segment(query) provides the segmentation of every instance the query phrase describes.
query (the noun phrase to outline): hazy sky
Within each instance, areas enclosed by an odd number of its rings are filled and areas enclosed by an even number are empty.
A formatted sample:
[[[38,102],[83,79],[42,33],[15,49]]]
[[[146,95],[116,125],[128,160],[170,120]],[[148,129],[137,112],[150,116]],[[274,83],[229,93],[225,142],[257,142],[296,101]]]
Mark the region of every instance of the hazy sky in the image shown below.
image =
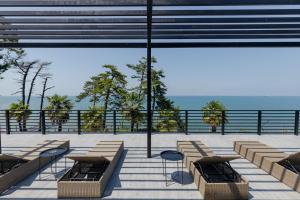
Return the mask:
[[[165,81],[168,88],[168,95],[213,95],[228,96],[232,95],[237,96],[251,95],[260,96],[282,96],[286,95],[293,96],[300,96],[300,48],[294,48],[290,49],[286,48],[272,49],[268,48],[218,49],[208,49],[157,49],[153,50],[153,54],[158,60],[157,66],[165,71],[166,77]],[[27,49],[29,58],[40,59],[44,61],[51,61],[53,64],[49,67],[49,71],[54,74],[51,84],[56,87],[51,91],[51,94],[56,93],[63,95],[78,95],[82,88],[84,82],[91,76],[99,73],[104,70],[100,67],[104,64],[110,64],[117,65],[121,71],[130,76],[131,72],[125,65],[129,63],[135,64],[142,57],[146,55],[145,49]],[[0,95],[10,95],[16,91],[17,87],[15,79],[18,75],[13,69],[4,74],[5,79],[0,81]],[[39,93],[40,85],[38,83],[35,93]],[[131,80],[130,85],[134,84]]]

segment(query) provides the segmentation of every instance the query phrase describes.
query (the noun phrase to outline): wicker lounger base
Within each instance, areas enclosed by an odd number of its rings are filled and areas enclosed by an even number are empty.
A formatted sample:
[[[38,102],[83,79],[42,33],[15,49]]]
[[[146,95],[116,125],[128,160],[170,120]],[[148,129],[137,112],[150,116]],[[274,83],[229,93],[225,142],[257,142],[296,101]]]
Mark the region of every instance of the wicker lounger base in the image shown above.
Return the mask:
[[[102,141],[97,144],[95,148],[94,148],[85,155],[87,156],[75,157],[69,157],[74,160],[93,159],[97,157],[108,160],[109,164],[103,174],[99,180],[91,181],[92,180],[87,181],[67,180],[72,169],[68,170],[68,171],[58,182],[58,198],[100,198],[103,194],[106,186],[122,154],[124,147],[123,141]]]
[[[0,193],[2,193],[14,185],[21,181],[35,172],[39,169],[39,153],[45,150],[53,148],[64,148],[69,149],[69,141],[59,140],[47,140],[42,143],[36,146],[17,153],[16,158],[24,159],[24,163],[22,163],[19,167],[12,169],[8,172],[0,176]],[[44,157],[40,159],[41,163],[40,167],[43,167],[49,163],[51,159],[52,158],[44,158]]]
[[[266,145],[257,141],[234,141],[234,150],[242,156],[257,166],[287,185],[297,192],[300,192],[300,175],[295,172],[283,166],[281,162],[292,157],[289,155],[276,149]],[[292,155],[297,161],[299,165],[300,164],[300,153]]]
[[[212,150],[211,150],[205,145],[199,141],[177,141],[177,149],[185,155],[184,165],[188,168],[189,172],[193,175],[194,181],[198,189],[203,196],[205,200],[244,200],[248,199],[248,181],[243,177],[241,177],[241,182],[212,183],[206,181],[197,168],[196,163],[201,157],[206,156],[215,156]]]

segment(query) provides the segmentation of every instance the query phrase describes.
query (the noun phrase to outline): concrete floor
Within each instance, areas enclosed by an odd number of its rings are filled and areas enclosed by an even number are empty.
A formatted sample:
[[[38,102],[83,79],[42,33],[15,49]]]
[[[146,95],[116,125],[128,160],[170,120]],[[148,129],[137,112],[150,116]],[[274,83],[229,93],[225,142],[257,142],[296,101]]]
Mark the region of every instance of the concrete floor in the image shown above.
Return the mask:
[[[46,139],[69,139],[71,142],[72,154],[83,154],[92,147],[100,140],[124,140],[125,144],[125,151],[114,175],[106,190],[104,199],[137,200],[137,199],[146,200],[150,199],[161,200],[177,199],[190,200],[202,199],[201,195],[196,189],[196,187],[188,173],[184,172],[184,181],[183,185],[175,182],[166,186],[164,178],[162,174],[162,166],[160,157],[158,156],[161,151],[169,149],[176,149],[176,140],[201,140],[213,149],[218,155],[226,155],[235,154],[232,149],[234,140],[258,140],[289,153],[300,151],[300,137],[291,135],[265,135],[261,136],[253,135],[228,135],[224,136],[209,134],[188,135],[180,134],[154,134],[152,137],[152,150],[153,158],[149,159],[146,158],[146,134],[122,134],[118,135],[104,134],[87,134],[83,135],[67,134],[53,134],[49,135],[31,134],[17,134],[13,135],[2,135],[3,153],[12,153],[30,146]],[[265,200],[283,199],[300,200],[300,194],[296,192],[244,159],[240,159],[232,162],[232,166],[241,174],[247,177],[250,182],[249,195],[250,199]],[[42,180],[38,180],[38,174],[36,173],[5,193],[1,198],[8,199],[56,199],[57,195],[57,185],[53,175],[50,172],[50,165],[42,173]],[[63,174],[65,166],[63,158],[58,163],[58,177]],[[176,164],[168,165],[169,173],[176,171]],[[66,166],[71,167],[73,163],[69,161]]]

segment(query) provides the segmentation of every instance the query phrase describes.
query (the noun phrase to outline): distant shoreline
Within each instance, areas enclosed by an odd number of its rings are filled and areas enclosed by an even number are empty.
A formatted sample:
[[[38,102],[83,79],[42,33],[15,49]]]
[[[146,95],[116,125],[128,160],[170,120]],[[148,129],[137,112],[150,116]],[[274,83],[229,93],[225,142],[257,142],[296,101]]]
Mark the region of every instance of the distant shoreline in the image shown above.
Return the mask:
[[[263,109],[268,110],[268,109],[281,110],[300,110],[300,96],[185,96],[167,96],[172,100],[173,100],[176,106],[180,106],[180,109],[187,109],[200,110],[208,101],[215,100],[221,101],[225,105],[227,109],[231,109],[248,110],[246,109],[255,110]],[[15,102],[21,97],[18,96],[0,96],[0,109],[7,109],[10,103]],[[75,102],[75,96],[69,96],[75,105],[74,109],[87,109],[91,104],[88,100],[84,100],[80,103]],[[34,96],[32,99],[30,107],[33,109],[39,109],[40,97]],[[47,100],[44,104],[47,105]]]

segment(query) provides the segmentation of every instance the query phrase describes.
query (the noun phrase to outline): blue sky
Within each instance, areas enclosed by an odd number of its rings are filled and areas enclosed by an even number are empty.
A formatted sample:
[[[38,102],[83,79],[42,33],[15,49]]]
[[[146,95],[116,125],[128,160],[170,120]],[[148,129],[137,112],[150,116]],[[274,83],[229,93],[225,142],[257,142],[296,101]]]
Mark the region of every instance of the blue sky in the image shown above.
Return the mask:
[[[268,48],[218,49],[213,49],[205,48],[203,49],[154,49],[153,54],[158,60],[157,66],[165,71],[166,77],[165,81],[168,87],[168,95],[203,95],[232,96],[300,96],[300,48],[294,48],[290,49],[286,48],[272,49]],[[40,59],[44,61],[51,61],[53,64],[49,67],[49,71],[54,74],[51,84],[55,86],[51,93],[57,93],[63,95],[78,95],[82,88],[83,83],[91,76],[99,73],[104,70],[100,67],[104,64],[113,64],[119,67],[119,69],[129,76],[133,73],[125,67],[127,63],[135,63],[142,57],[146,55],[145,49],[27,49],[28,57],[32,59]],[[14,70],[4,73],[5,79],[0,81],[0,95],[9,95],[13,93],[17,90],[16,79],[17,75]],[[130,81],[129,85],[133,85],[134,81]],[[37,94],[40,87],[36,87]]]

